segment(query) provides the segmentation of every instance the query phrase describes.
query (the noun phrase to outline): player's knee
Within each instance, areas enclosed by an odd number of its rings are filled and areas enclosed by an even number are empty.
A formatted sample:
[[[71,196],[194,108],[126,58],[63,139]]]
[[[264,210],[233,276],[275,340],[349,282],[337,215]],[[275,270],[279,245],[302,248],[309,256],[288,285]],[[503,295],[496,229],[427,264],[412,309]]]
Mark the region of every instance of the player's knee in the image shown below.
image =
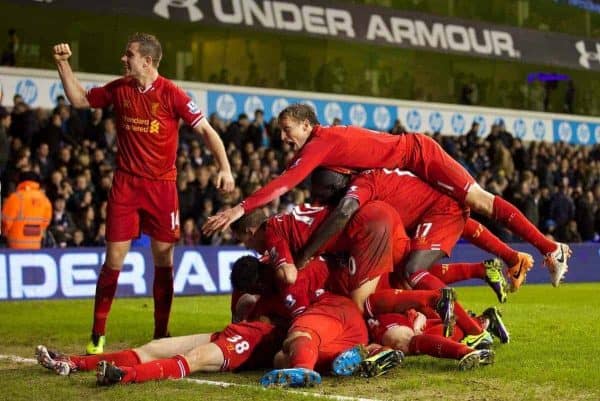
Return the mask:
[[[473,211],[486,216],[492,216],[493,211],[494,195],[486,191],[478,185],[474,185],[471,189],[467,194],[465,201],[466,205],[470,207]]]

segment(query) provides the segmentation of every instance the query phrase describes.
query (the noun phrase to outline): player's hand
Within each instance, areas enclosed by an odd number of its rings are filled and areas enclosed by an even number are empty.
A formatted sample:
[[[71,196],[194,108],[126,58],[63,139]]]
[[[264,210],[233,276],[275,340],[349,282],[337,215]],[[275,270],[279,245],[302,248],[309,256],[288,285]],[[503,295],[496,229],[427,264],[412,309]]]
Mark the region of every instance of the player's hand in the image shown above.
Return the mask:
[[[426,325],[427,320],[426,317],[423,313],[417,312],[417,315],[413,323],[413,332],[414,330],[415,335],[419,335],[423,333]]]
[[[244,210],[241,205],[237,205],[234,207],[220,212],[213,216],[209,217],[205,223],[202,227],[203,234],[209,236],[216,232],[221,232],[230,226],[230,224],[234,222],[240,218],[244,215]]]
[[[230,171],[224,171],[220,170],[217,175],[217,180],[216,184],[217,188],[222,192],[232,192],[235,187],[235,181]]]
[[[296,261],[296,267],[299,271],[300,270],[306,267],[306,265],[314,258],[307,258],[303,255],[299,255],[298,259]]]
[[[56,45],[53,47],[53,54],[55,61],[65,61],[69,59],[72,54],[69,44],[65,43],[61,43]]]

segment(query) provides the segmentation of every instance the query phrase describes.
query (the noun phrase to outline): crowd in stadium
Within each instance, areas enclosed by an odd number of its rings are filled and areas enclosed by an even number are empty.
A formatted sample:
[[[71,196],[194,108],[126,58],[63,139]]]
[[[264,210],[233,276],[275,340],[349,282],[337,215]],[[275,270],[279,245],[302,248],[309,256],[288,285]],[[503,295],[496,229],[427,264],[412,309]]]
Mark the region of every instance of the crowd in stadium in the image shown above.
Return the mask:
[[[2,198],[13,192],[23,171],[33,171],[37,173],[53,206],[53,217],[43,244],[48,247],[104,246],[106,207],[114,169],[114,159],[117,148],[115,123],[110,110],[74,110],[60,96],[54,110],[32,109],[16,94],[12,110],[0,109],[0,168],[2,172]],[[600,147],[587,147],[556,143],[539,142],[525,143],[515,137],[502,125],[492,126],[489,132],[478,135],[479,127],[475,124],[461,137],[432,133],[433,137],[476,178],[480,185],[495,194],[502,195],[516,204],[523,213],[547,235],[564,242],[598,241],[600,237]],[[282,171],[293,156],[293,150],[282,141],[275,120],[265,121],[261,110],[252,117],[241,113],[235,121],[223,121],[214,112],[208,119],[220,135],[226,147],[236,184],[235,192],[221,196],[215,187],[216,168],[211,154],[189,127],[181,125],[177,165],[182,245],[213,245],[234,243],[229,231],[209,237],[203,236],[199,229],[208,217],[218,211],[236,204]],[[307,186],[300,186],[269,206],[272,211],[285,210],[310,198]],[[500,237],[508,241],[519,241],[508,232],[488,222]],[[398,120],[390,132],[402,135],[407,130]]]

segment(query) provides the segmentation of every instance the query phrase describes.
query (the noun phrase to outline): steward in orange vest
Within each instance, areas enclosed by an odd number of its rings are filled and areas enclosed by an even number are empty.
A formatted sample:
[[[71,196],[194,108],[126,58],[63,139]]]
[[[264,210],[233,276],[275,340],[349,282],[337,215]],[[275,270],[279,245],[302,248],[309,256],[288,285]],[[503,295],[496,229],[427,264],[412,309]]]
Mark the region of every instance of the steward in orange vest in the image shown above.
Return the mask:
[[[42,238],[49,224],[52,214],[52,207],[50,202],[44,192],[40,189],[39,178],[34,172],[23,172],[20,177],[20,181],[15,192],[10,195],[6,200],[2,208],[2,233],[7,239],[8,247],[12,249],[40,249]]]

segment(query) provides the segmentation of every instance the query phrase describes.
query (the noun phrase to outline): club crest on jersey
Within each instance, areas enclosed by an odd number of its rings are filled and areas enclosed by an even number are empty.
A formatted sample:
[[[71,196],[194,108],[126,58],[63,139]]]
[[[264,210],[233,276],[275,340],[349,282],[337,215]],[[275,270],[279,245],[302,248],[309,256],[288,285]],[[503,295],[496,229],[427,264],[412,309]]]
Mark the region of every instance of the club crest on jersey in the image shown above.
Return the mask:
[[[158,109],[160,105],[158,102],[155,102],[151,103],[151,114],[154,116],[156,116]]]
[[[129,100],[125,99],[124,101],[123,99],[123,108],[130,108],[131,106],[131,102]]]
[[[200,109],[199,108],[193,100],[190,100],[187,104],[188,109],[191,114],[198,114],[200,113]]]

